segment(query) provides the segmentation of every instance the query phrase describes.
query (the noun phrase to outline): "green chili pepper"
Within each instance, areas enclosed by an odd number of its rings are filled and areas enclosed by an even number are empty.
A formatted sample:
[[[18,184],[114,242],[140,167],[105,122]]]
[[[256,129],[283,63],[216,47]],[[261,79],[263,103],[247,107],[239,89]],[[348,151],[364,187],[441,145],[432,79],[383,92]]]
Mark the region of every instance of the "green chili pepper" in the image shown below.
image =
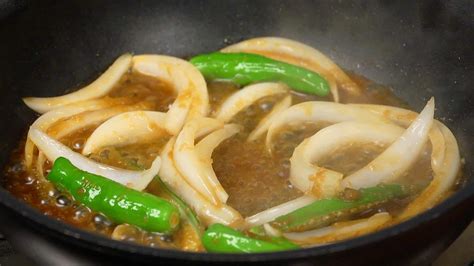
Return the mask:
[[[211,224],[202,237],[202,242],[207,251],[211,252],[226,253],[246,253],[269,252],[281,251],[300,248],[297,245],[283,238],[278,238],[273,241],[269,241],[261,240],[249,237],[240,232],[222,224]]]
[[[215,53],[199,55],[191,59],[190,62],[199,69],[206,79],[216,79],[229,80],[243,86],[252,83],[267,81],[280,81],[286,84],[293,89],[300,92],[322,96],[328,95],[330,89],[327,81],[317,73],[301,67],[268,58],[260,55],[244,53],[223,53],[215,52]]]
[[[174,205],[165,200],[150,194],[137,191],[129,188],[107,178],[86,172],[81,170],[76,167],[67,159],[60,157],[55,162],[47,178],[59,188],[67,191],[78,201],[95,211],[102,213],[117,223],[128,223],[139,227],[149,231],[154,231],[164,233],[170,233],[174,231],[179,224],[179,212]]]
[[[296,210],[288,214],[279,217],[269,224],[274,227],[285,232],[305,231],[329,225],[333,223],[350,217],[350,216],[380,205],[392,199],[405,197],[409,194],[408,190],[401,186],[394,184],[388,185],[380,185],[375,187],[367,188],[359,190],[360,196],[355,200],[346,200],[338,198],[331,198],[318,200],[306,206]]]

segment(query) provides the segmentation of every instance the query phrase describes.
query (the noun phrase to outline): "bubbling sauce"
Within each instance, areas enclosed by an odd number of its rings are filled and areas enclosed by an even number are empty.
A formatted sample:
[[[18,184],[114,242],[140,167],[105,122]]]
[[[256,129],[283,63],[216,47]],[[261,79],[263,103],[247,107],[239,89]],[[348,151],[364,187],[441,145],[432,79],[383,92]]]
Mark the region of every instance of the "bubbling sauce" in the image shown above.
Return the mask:
[[[266,149],[263,137],[253,142],[245,141],[248,135],[262,117],[271,111],[272,106],[282,97],[265,97],[239,113],[232,121],[243,126],[244,130],[219,145],[212,155],[213,167],[220,182],[229,195],[228,204],[246,217],[295,198],[303,194],[288,182],[290,165],[289,159],[295,147],[305,138],[311,136],[326,124],[306,124],[297,128],[282,130],[275,139],[277,149],[270,155]],[[34,171],[27,171],[23,165],[23,154],[24,142],[12,153],[11,162],[6,168],[4,185],[12,194],[33,206],[46,215],[86,230],[112,237],[119,240],[130,241],[149,246],[199,251],[203,249],[192,240],[189,225],[185,224],[172,236],[166,236],[155,233],[145,232],[133,226],[115,224],[102,214],[94,212],[82,205],[73,201],[68,194],[57,190],[47,182],[41,182],[38,173]],[[107,97],[111,99],[143,104],[148,110],[167,111],[175,96],[169,85],[151,77],[135,73],[127,73]],[[145,143],[112,147],[104,147],[89,157],[93,160],[118,167],[135,170],[148,168],[155,157],[160,154],[162,148],[169,138],[165,136]],[[319,163],[322,166],[348,174],[366,164],[378,155],[386,147],[363,143],[354,143],[336,150]],[[372,103],[406,107],[406,105],[394,96],[389,89],[379,86],[360,76],[350,75],[363,89],[364,93],[356,97],[341,93],[341,102]],[[402,181],[411,185],[426,186],[432,177],[430,165],[430,147],[427,147],[416,165],[403,176]],[[223,101],[239,89],[235,85],[224,82],[209,82],[208,87],[212,114]],[[60,141],[79,153],[82,149],[85,141],[98,125],[92,125],[61,138]],[[315,96],[292,93],[293,103],[317,100],[332,100],[328,97],[324,98]],[[379,209],[396,212],[406,205],[406,201],[388,203]],[[151,182],[146,191],[160,196],[164,196],[157,182]],[[50,162],[45,163],[45,175],[51,166]],[[379,210],[369,210],[362,216],[377,212]]]

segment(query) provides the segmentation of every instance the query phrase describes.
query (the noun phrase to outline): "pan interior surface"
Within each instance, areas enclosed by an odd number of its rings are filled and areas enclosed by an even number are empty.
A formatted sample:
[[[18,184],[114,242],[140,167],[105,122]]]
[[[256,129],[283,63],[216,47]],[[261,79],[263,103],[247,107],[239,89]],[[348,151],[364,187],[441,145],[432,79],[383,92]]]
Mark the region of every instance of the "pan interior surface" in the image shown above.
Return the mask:
[[[375,82],[392,87],[394,93],[416,110],[420,110],[424,103],[433,95],[437,100],[437,115],[456,135],[465,162],[464,175],[472,178],[473,134],[470,129],[474,126],[474,96],[470,86],[474,83],[473,69],[474,57],[471,48],[474,38],[474,27],[472,15],[473,4],[468,1],[429,1],[393,3],[383,1],[370,3],[356,2],[341,2],[232,1],[227,4],[210,1],[140,1],[135,3],[111,1],[74,1],[70,2],[48,1],[48,5],[30,2],[0,22],[0,32],[5,38],[0,44],[0,87],[3,94],[0,100],[0,113],[5,117],[0,124],[1,149],[10,152],[34,119],[34,114],[23,105],[20,97],[61,95],[69,89],[83,86],[109,65],[119,55],[126,52],[164,54],[185,58],[195,54],[214,51],[241,40],[259,36],[279,36],[297,40],[318,48],[345,69],[367,77]],[[117,249],[172,258],[179,255],[191,260],[207,260],[206,255],[147,249],[137,250],[137,246],[107,240],[45,218],[13,199],[2,189],[2,202],[36,222],[45,223],[49,229],[53,229],[76,239],[84,248],[90,242]],[[385,238],[397,231],[406,231],[446,211],[474,193],[473,183],[469,177],[464,189],[430,212],[393,228],[339,245],[296,252],[293,256],[301,258],[316,254],[331,253]],[[286,253],[267,255],[254,255],[257,260],[286,258]],[[215,255],[212,260],[247,260],[247,257]],[[0,163],[5,166],[10,154],[4,151],[0,156]]]

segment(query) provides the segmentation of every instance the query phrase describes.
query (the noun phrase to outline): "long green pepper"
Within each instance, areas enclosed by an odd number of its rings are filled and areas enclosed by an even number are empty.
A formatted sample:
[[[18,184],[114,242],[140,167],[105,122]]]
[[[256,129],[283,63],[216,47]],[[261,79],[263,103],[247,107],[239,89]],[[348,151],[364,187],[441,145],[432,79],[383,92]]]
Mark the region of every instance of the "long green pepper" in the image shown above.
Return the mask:
[[[216,53],[205,54],[194,57],[189,61],[198,68],[205,78],[210,79],[215,79],[228,80],[243,86],[252,83],[267,81],[279,81],[284,83],[296,91],[323,96],[328,95],[330,90],[328,82],[317,73],[301,67],[272,59],[260,55],[245,53],[226,53],[214,52]]]
[[[81,170],[74,166],[68,159],[60,157],[56,159],[47,179],[58,187],[67,191],[78,201],[95,211],[102,213],[117,223],[126,223],[134,225],[149,231],[165,233],[171,233],[176,229],[179,224],[179,211],[174,205],[165,200],[150,194],[134,190],[101,176],[89,173]]]
[[[238,231],[222,224],[211,224],[205,232],[202,238],[202,242],[207,251],[219,253],[252,253],[271,252],[298,249],[299,246],[283,238],[276,238],[273,240],[262,240],[249,237]]]
[[[401,186],[396,184],[386,184],[359,190],[360,196],[357,200],[348,200],[337,198],[331,198],[318,200],[304,207],[298,209],[288,214],[279,217],[269,224],[274,227],[285,232],[305,231],[325,226],[349,217],[352,215],[379,205],[392,199],[405,197],[409,194],[408,190]]]

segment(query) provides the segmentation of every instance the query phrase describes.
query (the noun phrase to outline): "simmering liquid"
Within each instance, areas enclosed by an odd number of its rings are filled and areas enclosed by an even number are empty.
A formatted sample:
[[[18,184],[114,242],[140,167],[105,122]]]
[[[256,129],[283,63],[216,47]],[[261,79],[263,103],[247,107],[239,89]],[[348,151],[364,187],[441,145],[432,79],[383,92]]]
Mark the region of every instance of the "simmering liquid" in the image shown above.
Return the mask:
[[[266,149],[263,137],[251,143],[246,140],[248,135],[264,115],[270,112],[274,104],[282,98],[278,97],[265,97],[239,113],[231,122],[241,124],[244,129],[235,136],[221,143],[212,156],[214,170],[220,182],[229,195],[228,204],[246,217],[295,198],[303,194],[289,183],[289,159],[294,149],[303,139],[312,135],[326,125],[322,124],[306,124],[297,128],[287,128],[279,132],[275,141],[275,150],[271,155]],[[38,209],[46,215],[86,230],[110,236],[117,225],[101,214],[94,212],[71,199],[68,194],[57,190],[47,182],[43,182],[38,172],[26,170],[23,164],[24,141],[12,155],[11,162],[5,170],[6,181],[4,185],[12,194]],[[127,73],[107,97],[112,101],[125,101],[129,104],[139,104],[148,110],[167,111],[175,96],[169,85],[151,77],[135,73]],[[103,148],[90,156],[93,160],[126,169],[136,170],[148,168],[153,160],[161,151],[169,137],[163,137],[138,144]],[[346,147],[342,147],[334,151],[321,161],[320,165],[349,175],[375,158],[386,147],[368,143],[352,143]],[[126,226],[113,238],[159,247],[193,250],[203,250],[189,238],[189,229],[186,224],[172,237],[145,232],[131,226]],[[378,86],[359,76],[351,75],[352,79],[364,89],[364,93],[358,97],[341,94],[341,102],[371,103],[407,107],[392,94],[389,89]],[[402,182],[415,186],[426,186],[432,177],[430,162],[430,147],[427,147],[416,165],[402,177]],[[215,112],[221,103],[238,89],[235,85],[223,82],[213,82],[208,84],[211,112]],[[80,153],[85,141],[99,124],[78,130],[59,139],[60,141]],[[315,96],[292,93],[293,103],[317,100],[332,100]],[[379,208],[395,213],[408,203],[404,201],[390,202]],[[147,188],[148,192],[162,196],[162,191],[156,182],[152,182]],[[60,121],[53,125],[48,133],[54,131],[59,132],[67,125],[67,121]],[[48,161],[45,165],[45,175],[51,166]],[[69,119],[82,119],[83,113]],[[368,210],[364,215],[368,215],[378,210]]]

